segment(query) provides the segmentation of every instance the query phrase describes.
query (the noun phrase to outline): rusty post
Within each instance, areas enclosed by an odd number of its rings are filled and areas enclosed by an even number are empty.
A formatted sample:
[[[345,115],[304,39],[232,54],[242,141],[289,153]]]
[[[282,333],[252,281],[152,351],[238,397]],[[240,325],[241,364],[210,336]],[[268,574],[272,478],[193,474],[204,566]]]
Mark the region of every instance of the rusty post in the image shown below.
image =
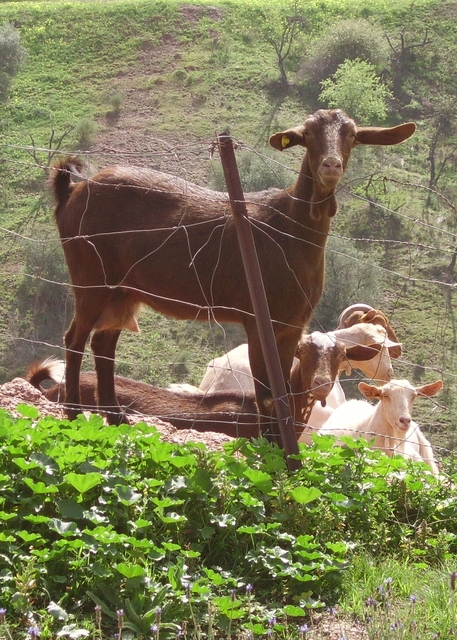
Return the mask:
[[[274,402],[282,441],[287,458],[287,464],[290,471],[300,468],[300,461],[288,457],[299,452],[286,386],[282,370],[265,291],[251,227],[248,216],[234,151],[232,140],[229,133],[222,133],[217,136],[223,169],[245,271],[265,362]]]

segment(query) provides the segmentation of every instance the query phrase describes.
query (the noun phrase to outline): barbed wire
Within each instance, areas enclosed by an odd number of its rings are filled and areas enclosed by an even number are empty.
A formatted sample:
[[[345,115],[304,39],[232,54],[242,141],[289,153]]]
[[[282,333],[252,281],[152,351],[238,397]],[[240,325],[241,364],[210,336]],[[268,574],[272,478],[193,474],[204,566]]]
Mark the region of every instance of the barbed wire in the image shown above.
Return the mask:
[[[359,175],[341,185],[337,190],[347,198],[354,198],[387,214],[392,214],[403,220],[411,222],[439,235],[440,239],[439,245],[419,243],[392,239],[354,238],[332,232],[331,236],[353,244],[361,242],[386,246],[395,246],[405,249],[421,251],[432,251],[448,257],[454,254],[456,249],[456,233],[424,220],[413,219],[409,216],[351,190],[351,185],[363,183],[367,179],[384,183],[388,181],[416,190],[421,189],[432,192],[455,213],[456,208],[444,195],[417,183],[397,180],[378,173],[373,174]],[[59,154],[78,154],[90,159],[105,158],[125,161],[143,159],[157,160],[166,157],[182,167],[189,161],[187,156],[193,156],[193,160],[204,153],[210,155],[211,141],[203,144],[191,142],[177,145],[161,140],[161,151],[123,151],[105,147],[88,152],[59,150]],[[457,284],[448,281],[397,272],[373,262],[373,268],[402,281],[424,286],[436,286],[445,288],[452,292],[456,289]],[[1,226],[0,231],[6,235],[28,243],[40,244],[54,251],[59,245],[59,240],[48,238],[41,239]],[[285,169],[293,175],[298,175],[298,171],[285,164],[257,151],[242,143],[234,141],[240,150],[255,154],[271,167]],[[49,153],[50,149],[28,145],[8,145],[1,144],[0,149],[40,153]],[[70,289],[72,284],[28,273],[22,273],[17,276],[38,280]],[[36,162],[26,162],[16,158],[2,157],[0,162],[17,165],[26,168],[39,168]],[[360,263],[367,261],[333,248],[326,249]],[[58,350],[63,350],[62,346],[49,344],[43,341],[29,341]],[[420,364],[425,371],[437,371],[436,367]],[[450,379],[455,379],[457,375],[450,371],[442,371]],[[405,360],[400,360],[403,365],[412,367],[418,364]],[[207,202],[221,204],[221,200],[208,197]],[[28,340],[10,335],[9,340]],[[209,305],[208,318],[212,319]],[[136,233],[140,230],[130,230],[129,233]],[[268,233],[267,225],[264,233]]]

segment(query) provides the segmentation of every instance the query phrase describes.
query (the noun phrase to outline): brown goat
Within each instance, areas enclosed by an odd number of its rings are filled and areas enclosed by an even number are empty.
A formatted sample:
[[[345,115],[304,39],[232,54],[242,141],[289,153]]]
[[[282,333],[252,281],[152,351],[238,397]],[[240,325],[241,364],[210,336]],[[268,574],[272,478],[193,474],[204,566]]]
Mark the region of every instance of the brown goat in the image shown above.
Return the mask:
[[[193,429],[199,431],[211,431],[235,437],[255,438],[260,436],[257,406],[253,395],[232,393],[194,394],[183,391],[173,391],[115,375],[116,396],[125,414],[139,414],[157,417],[170,423],[180,429]],[[28,382],[41,391],[48,400],[61,403],[65,396],[65,384],[60,382],[47,389],[42,387],[42,383],[46,380],[56,381],[59,377],[55,372],[62,369],[62,363],[51,358],[42,362],[32,363],[27,372],[25,378]],[[84,409],[93,411],[97,410],[97,380],[95,372],[82,372],[80,378],[81,401]],[[117,403],[112,407],[102,407],[108,419],[112,410],[117,416],[119,408]]]
[[[227,195],[203,188],[176,177],[140,167],[112,166],[83,181],[71,183],[71,175],[75,170],[80,178],[84,167],[78,159],[71,158],[58,162],[49,178],[57,202],[55,216],[74,290],[75,314],[65,337],[66,355],[66,408],[69,418],[75,417],[80,410],[79,376],[83,352],[90,333],[94,331],[91,343],[97,375],[98,401],[101,406],[117,406],[114,378],[115,349],[122,328],[138,331],[136,315],[142,303],[162,313],[179,318],[241,323],[246,331],[251,369],[256,382],[256,397],[260,414],[272,418],[263,427],[264,433],[280,442],[269,382]],[[321,110],[308,117],[303,125],[274,135],[270,139],[270,144],[280,151],[299,145],[306,149],[297,182],[288,189],[274,189],[245,195],[284,377],[289,378],[297,342],[321,296],[324,282],[324,251],[331,219],[337,212],[335,190],[345,170],[352,148],[360,144],[386,145],[397,144],[411,136],[416,128],[413,122],[390,128],[358,127],[342,110]],[[109,423],[118,424],[126,420],[120,408],[110,416]]]
[[[318,400],[325,407],[326,399],[333,387],[343,363],[349,360],[365,361],[373,359],[379,351],[381,345],[356,345],[348,347],[340,340],[329,334],[316,331],[301,337],[296,349],[296,355],[291,371],[290,384],[294,408],[295,431],[299,437],[307,425],[313,406]]]

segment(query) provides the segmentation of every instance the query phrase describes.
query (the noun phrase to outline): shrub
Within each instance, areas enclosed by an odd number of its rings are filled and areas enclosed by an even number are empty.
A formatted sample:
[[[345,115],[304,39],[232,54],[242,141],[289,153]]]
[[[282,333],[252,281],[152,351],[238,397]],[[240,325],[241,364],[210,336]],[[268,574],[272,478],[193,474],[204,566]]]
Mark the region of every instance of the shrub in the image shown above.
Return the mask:
[[[86,116],[80,120],[76,126],[75,131],[77,138],[77,142],[81,150],[85,150],[89,149],[93,141],[94,136],[97,131],[97,124]]]
[[[378,72],[382,71],[388,62],[389,58],[388,44],[381,29],[367,20],[361,19],[347,19],[331,24],[322,37],[314,43],[314,49],[317,53],[306,61],[303,65],[300,72],[310,83],[316,85],[335,73],[338,67],[348,59],[352,60],[359,59],[372,64]]]
[[[347,60],[342,63],[331,77],[321,82],[322,90],[318,98],[332,108],[339,107],[358,120],[360,124],[366,124],[370,122],[385,120],[387,115],[387,101],[392,95],[376,74],[374,66],[367,62],[359,59],[353,60]]]
[[[21,45],[19,32],[9,23],[5,22],[0,27],[0,99],[6,99],[11,83],[11,79],[16,76],[26,59],[27,55],[26,49]]]
[[[336,327],[338,317],[342,310],[352,303],[361,302],[375,306],[380,298],[383,284],[380,270],[376,269],[371,254],[369,263],[364,253],[351,246],[348,242],[336,237],[330,237],[328,242],[326,256],[326,284],[323,295],[315,312],[313,322],[318,330],[330,330]]]

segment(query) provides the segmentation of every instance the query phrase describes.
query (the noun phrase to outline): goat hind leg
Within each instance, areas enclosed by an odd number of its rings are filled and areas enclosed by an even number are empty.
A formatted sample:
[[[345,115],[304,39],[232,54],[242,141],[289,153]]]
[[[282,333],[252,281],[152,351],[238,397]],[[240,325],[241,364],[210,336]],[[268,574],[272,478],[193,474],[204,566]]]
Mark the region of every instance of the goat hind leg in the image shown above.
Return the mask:
[[[114,377],[115,355],[116,346],[121,332],[121,330],[102,330],[94,332],[91,342],[91,347],[94,355],[97,378],[97,397],[99,410],[105,414],[109,424],[114,425],[118,425],[124,423],[129,423],[124,413],[119,405],[116,395]]]

